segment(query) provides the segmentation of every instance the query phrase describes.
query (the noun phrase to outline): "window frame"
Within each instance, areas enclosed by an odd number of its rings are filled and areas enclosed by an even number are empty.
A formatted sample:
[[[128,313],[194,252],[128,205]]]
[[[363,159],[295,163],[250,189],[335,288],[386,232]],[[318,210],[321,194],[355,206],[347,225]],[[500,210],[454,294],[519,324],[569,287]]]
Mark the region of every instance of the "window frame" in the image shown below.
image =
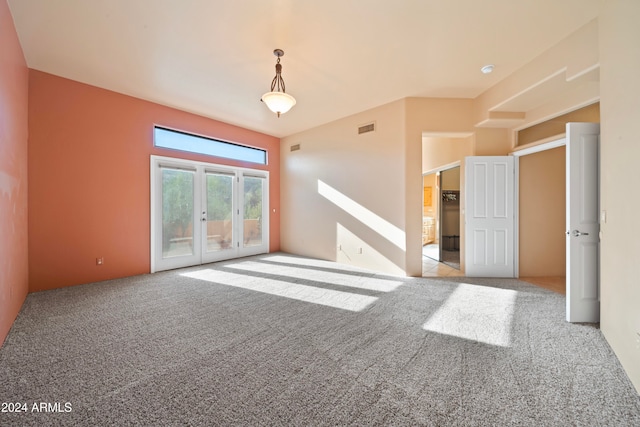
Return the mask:
[[[198,154],[210,157],[238,161],[259,165],[268,166],[268,150],[248,145],[194,133],[180,130],[158,125],[153,125],[153,143],[154,147],[168,150]],[[177,146],[163,145],[158,144],[159,140],[157,131],[173,133],[192,138],[195,140],[204,140],[213,143],[212,147],[224,147],[237,150],[254,153],[259,152],[263,153],[264,161],[256,161],[252,156],[244,157],[240,155],[230,156],[220,152],[196,150],[187,148],[181,148]]]

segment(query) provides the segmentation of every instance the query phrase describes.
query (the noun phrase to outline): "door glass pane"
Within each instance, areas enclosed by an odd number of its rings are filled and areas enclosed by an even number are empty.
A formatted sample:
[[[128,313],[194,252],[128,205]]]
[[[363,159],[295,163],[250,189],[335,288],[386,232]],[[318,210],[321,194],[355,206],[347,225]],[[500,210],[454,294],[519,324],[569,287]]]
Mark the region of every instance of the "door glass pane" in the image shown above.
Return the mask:
[[[262,221],[263,185],[263,178],[249,177],[244,177],[244,214],[243,241],[244,247],[262,245]]]
[[[232,222],[233,214],[233,182],[234,176],[230,175],[206,174],[206,181],[207,212],[206,217],[206,252],[225,250],[232,248],[232,241],[233,226]]]
[[[194,191],[194,173],[189,171],[162,169],[162,258],[190,255],[194,253],[193,243]]]

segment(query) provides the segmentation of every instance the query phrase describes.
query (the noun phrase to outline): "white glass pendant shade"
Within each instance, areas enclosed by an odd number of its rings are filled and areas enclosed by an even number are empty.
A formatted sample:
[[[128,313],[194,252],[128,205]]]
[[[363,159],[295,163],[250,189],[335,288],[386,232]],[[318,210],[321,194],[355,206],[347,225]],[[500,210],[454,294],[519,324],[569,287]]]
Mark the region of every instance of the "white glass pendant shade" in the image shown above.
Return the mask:
[[[278,115],[283,114],[287,112],[296,104],[296,100],[290,95],[284,92],[276,91],[272,91],[264,94],[261,99],[267,106],[270,110]]]

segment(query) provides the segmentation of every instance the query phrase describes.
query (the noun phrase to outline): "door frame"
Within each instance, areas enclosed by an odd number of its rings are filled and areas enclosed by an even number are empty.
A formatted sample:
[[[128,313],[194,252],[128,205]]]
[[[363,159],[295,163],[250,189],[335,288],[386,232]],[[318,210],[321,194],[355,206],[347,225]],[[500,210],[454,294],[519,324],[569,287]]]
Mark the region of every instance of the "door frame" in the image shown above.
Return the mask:
[[[464,186],[462,179],[462,167],[460,164],[444,168],[439,171],[438,176],[439,191],[438,192],[438,224],[437,226],[438,230],[439,252],[439,262],[443,262],[443,235],[442,230],[444,229],[443,225],[444,211],[442,177],[442,173],[453,169],[457,167],[459,169],[458,196],[459,196],[458,203],[458,210],[459,222],[458,226],[460,231],[459,238],[459,257],[458,261],[460,261],[461,251],[461,237],[463,225],[462,207],[463,205],[461,199],[463,194],[462,189]],[[460,161],[455,163],[461,163]]]
[[[514,234],[516,247],[517,260],[519,260],[519,160],[520,157],[568,145],[569,133],[563,133],[540,141],[536,144],[514,150],[510,155],[516,158],[515,190],[516,216],[516,230]],[[572,301],[569,289],[574,285],[569,280],[569,274],[571,258],[568,250],[569,240],[567,240],[567,265],[566,272],[567,278],[566,311],[567,321],[572,322],[595,322],[599,320],[599,314],[593,315],[589,314],[590,318],[576,318],[577,320],[570,318],[569,305]],[[567,175],[569,171],[567,170],[564,183],[567,188],[565,215],[567,218],[565,226],[571,228],[568,214],[570,209],[569,202],[569,187],[573,181]],[[598,170],[597,197],[598,203],[600,200],[600,180],[599,173],[600,161],[598,148],[597,170]],[[598,300],[599,298],[599,287],[600,277],[597,273],[595,278],[598,282]],[[569,132],[571,122],[567,124],[567,132]],[[600,267],[599,255],[596,267]],[[569,153],[567,153],[567,166],[569,161]],[[600,218],[600,211],[597,211],[597,218]],[[601,248],[598,241],[598,255]],[[599,126],[599,124],[589,123],[591,125],[595,125]],[[518,270],[516,278],[520,275]],[[569,230],[566,230],[566,234],[569,234]],[[590,229],[590,234],[594,231]],[[585,123],[575,123],[578,124],[587,124]],[[587,134],[593,135],[591,132]]]
[[[262,246],[246,250],[242,247],[236,257],[252,255],[269,252],[269,237],[270,233],[269,214],[269,171],[258,169],[253,169],[193,160],[163,156],[150,155],[150,209],[149,213],[150,221],[150,273],[162,271],[157,264],[157,248],[159,236],[157,232],[158,222],[158,215],[154,215],[154,208],[158,203],[158,183],[155,176],[157,168],[164,164],[174,166],[178,170],[181,166],[187,169],[193,169],[196,174],[194,188],[196,192],[203,192],[206,180],[202,183],[197,172],[205,173],[213,170],[233,174],[238,178],[238,182],[233,184],[240,188],[245,176],[265,178],[266,187],[263,191],[263,234],[265,251]],[[201,200],[197,198],[194,205],[194,224],[200,222]],[[199,250],[201,263],[214,261],[201,261],[205,258],[202,253],[204,243],[200,240],[197,244]],[[234,201],[234,209],[238,209],[238,215],[244,217],[244,207],[236,206]],[[238,228],[238,240],[243,232],[243,225]],[[229,259],[233,256],[216,260]],[[194,247],[196,246],[194,231]]]
[[[460,160],[423,172],[421,178],[421,188],[424,184],[424,176],[433,174],[437,174],[438,190],[438,217],[436,223],[437,234],[439,249],[438,262],[442,262],[442,231],[441,223],[442,211],[441,213],[442,205],[442,194],[440,174],[444,171],[457,167],[461,167],[462,161]],[[422,190],[422,206],[424,210],[424,193]],[[462,195],[462,181],[460,184]],[[421,222],[424,215],[423,213],[421,216]],[[462,223],[461,221],[460,227],[462,228]],[[460,216],[461,220],[462,221],[462,215]],[[422,225],[419,229],[422,230]],[[461,209],[462,211],[462,204]],[[422,254],[421,259],[422,261]]]
[[[519,278],[519,224],[520,220],[519,203],[519,198],[520,194],[519,187],[519,159],[520,157],[545,151],[564,146],[566,146],[566,134],[561,134],[545,139],[540,142],[530,146],[514,149],[514,151],[508,154],[515,157],[515,196],[514,200],[515,204],[515,230],[514,234],[515,266],[515,277]],[[566,176],[565,178],[565,186],[566,184]]]

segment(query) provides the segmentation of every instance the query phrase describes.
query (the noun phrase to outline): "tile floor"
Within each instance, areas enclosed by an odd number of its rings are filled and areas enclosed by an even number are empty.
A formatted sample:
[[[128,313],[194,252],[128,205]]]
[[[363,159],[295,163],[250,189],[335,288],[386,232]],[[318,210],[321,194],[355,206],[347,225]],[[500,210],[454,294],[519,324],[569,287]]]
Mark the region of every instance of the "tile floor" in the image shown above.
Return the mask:
[[[423,270],[422,277],[431,277],[454,276],[465,276],[461,271],[443,263],[434,260],[428,257],[423,256],[422,265],[423,265],[422,272]]]
[[[423,272],[422,277],[432,277],[455,276],[464,276],[464,274],[459,270],[444,263],[435,260],[438,256],[439,249],[437,244],[433,243],[423,246],[422,269]]]

